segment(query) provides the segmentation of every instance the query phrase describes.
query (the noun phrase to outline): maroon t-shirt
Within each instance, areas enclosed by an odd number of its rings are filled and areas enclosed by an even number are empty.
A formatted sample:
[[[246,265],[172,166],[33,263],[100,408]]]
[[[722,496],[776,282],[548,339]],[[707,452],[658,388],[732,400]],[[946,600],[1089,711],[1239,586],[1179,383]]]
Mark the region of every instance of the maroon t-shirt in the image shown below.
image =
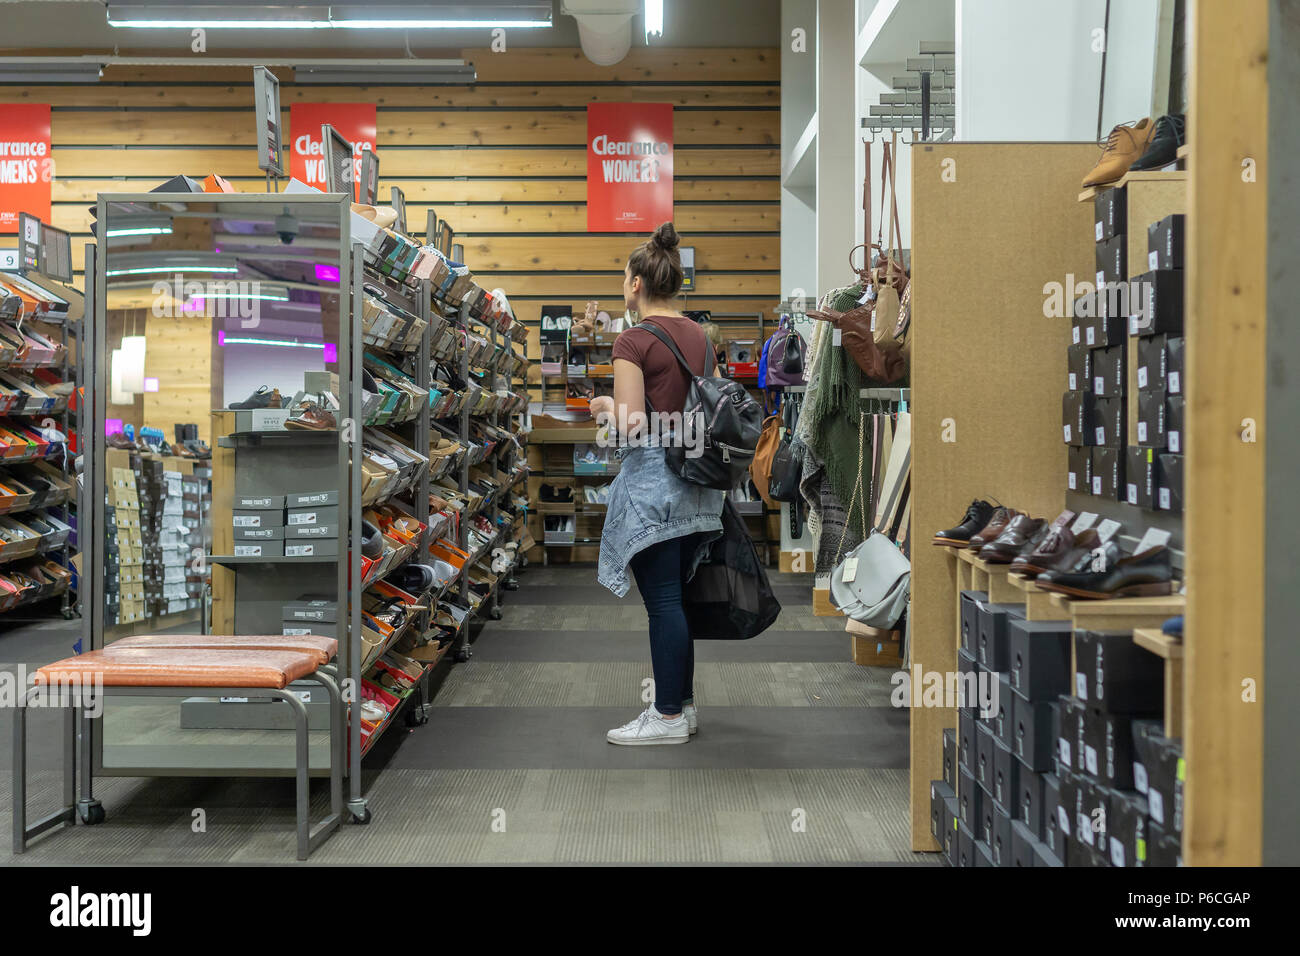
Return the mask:
[[[630,361],[642,369],[649,405],[662,414],[680,412],[684,408],[688,389],[687,376],[674,354],[655,334],[637,325],[619,335],[613,349],[613,358]],[[695,374],[712,375],[714,367],[709,358],[711,350],[707,336],[698,323],[687,317],[649,316],[641,324],[652,323],[668,333]]]

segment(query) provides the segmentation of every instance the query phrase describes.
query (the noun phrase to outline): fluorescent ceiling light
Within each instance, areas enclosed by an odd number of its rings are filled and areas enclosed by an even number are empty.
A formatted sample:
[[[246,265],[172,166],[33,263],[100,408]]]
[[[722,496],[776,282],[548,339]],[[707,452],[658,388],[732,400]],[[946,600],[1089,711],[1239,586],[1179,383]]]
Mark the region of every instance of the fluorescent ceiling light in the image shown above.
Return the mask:
[[[538,0],[510,2],[450,3],[408,2],[325,4],[255,4],[196,2],[192,0],[155,0],[141,3],[109,3],[107,15],[109,26],[153,29],[164,28],[275,29],[438,29],[549,28],[552,24],[551,3]]]
[[[172,273],[182,269],[189,272],[212,273],[238,273],[238,267],[191,265],[184,266],[160,266],[131,268],[107,271],[107,276],[113,277],[127,275],[159,274]]]
[[[652,35],[662,37],[664,29],[664,0],[645,0],[644,18],[645,34],[647,39]]]
[[[135,227],[112,229],[108,230],[106,234],[108,238],[116,238],[136,236],[167,235],[172,234],[173,230],[170,226],[141,226]]]

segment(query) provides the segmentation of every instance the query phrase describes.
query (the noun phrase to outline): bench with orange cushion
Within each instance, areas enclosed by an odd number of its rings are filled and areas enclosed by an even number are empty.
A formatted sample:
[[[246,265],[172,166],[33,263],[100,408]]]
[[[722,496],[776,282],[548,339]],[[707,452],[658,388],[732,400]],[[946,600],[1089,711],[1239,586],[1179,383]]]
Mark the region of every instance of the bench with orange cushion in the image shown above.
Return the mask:
[[[102,650],[92,651],[46,665],[36,670],[35,683],[16,711],[14,726],[14,853],[24,853],[28,839],[63,823],[102,823],[103,807],[93,796],[93,774],[89,747],[82,747],[80,798],[76,796],[76,727],[78,711],[83,723],[83,740],[90,740],[92,731],[87,694],[170,697],[201,688],[220,696],[285,700],[295,719],[298,859],[303,860],[341,824],[342,816],[343,711],[338,686],[322,668],[337,650],[337,640],[310,636],[278,636],[145,635],[121,640]],[[64,807],[29,827],[25,820],[26,712],[28,700],[41,691],[58,691],[65,712],[64,761]],[[296,680],[309,680],[325,687],[330,698],[330,764],[331,814],[313,829],[310,825],[308,724],[306,706],[288,686]]]

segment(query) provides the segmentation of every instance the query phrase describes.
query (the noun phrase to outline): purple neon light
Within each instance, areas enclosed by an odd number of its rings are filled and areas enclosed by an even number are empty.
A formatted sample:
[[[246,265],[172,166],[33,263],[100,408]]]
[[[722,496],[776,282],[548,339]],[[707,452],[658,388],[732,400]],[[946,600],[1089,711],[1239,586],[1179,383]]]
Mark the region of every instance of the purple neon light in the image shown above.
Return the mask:
[[[337,363],[338,359],[337,343],[325,342],[323,350],[323,358],[326,365]]]
[[[143,381],[145,392],[149,392],[156,393],[160,391],[159,379],[155,377],[146,377]]]
[[[121,419],[105,419],[105,433],[106,437],[111,435],[123,433],[124,429],[124,421]]]
[[[315,264],[315,275],[317,280],[325,282],[340,282],[340,272],[339,267],[322,264]]]
[[[225,342],[226,334],[224,330],[218,330],[218,345],[225,347]]]

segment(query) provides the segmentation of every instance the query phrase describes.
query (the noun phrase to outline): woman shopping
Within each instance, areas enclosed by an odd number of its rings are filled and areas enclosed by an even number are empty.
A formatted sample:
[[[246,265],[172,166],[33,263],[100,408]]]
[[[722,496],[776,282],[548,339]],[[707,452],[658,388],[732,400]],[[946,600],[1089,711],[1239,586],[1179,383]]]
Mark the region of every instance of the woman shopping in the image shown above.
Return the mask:
[[[713,351],[702,328],[671,305],[683,282],[677,235],[672,224],[667,222],[629,256],[623,288],[626,308],[639,316],[639,324],[619,335],[613,350],[614,395],[595,398],[590,406],[599,423],[608,423],[615,442],[626,450],[619,473],[613,483],[601,542],[598,582],[620,597],[629,590],[629,568],[647,609],[655,694],[653,703],[636,719],[607,733],[607,741],[621,746],[686,743],[698,725],[692,690],[694,652],[683,603],[683,585],[711,541],[721,534],[724,492],[684,481],[668,468],[664,450],[671,442],[683,440],[682,431],[658,425],[685,408],[689,379],[670,348],[644,326],[653,325],[669,336],[692,369],[703,375],[717,374]]]

